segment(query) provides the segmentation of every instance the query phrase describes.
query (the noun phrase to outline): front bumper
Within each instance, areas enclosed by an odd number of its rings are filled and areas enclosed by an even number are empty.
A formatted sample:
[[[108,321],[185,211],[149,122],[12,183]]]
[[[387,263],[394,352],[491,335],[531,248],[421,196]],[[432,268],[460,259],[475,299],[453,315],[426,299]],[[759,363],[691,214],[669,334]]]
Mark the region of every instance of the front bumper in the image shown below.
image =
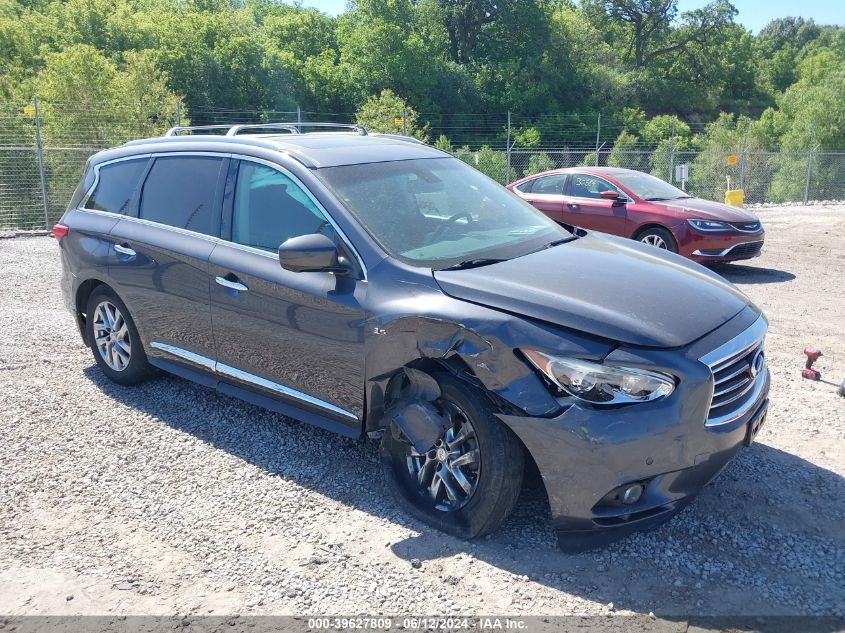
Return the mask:
[[[763,230],[755,232],[706,233],[694,230],[685,223],[679,227],[675,227],[674,231],[678,234],[679,253],[701,264],[716,264],[753,258],[760,255],[764,244],[765,234]]]
[[[754,400],[745,404],[742,414],[728,424],[712,427],[705,426],[713,389],[713,378],[708,367],[701,363],[691,363],[672,397],[660,401],[610,410],[572,404],[554,418],[527,417],[508,415],[499,416],[521,439],[539,468],[548,496],[554,528],[558,531],[561,548],[568,551],[581,551],[605,544],[635,531],[650,528],[666,520],[691,502],[704,486],[713,480],[759,429],[766,416],[770,378],[767,370],[760,375],[760,387]],[[627,486],[638,483],[644,486],[642,494],[633,504],[623,504],[620,494]]]

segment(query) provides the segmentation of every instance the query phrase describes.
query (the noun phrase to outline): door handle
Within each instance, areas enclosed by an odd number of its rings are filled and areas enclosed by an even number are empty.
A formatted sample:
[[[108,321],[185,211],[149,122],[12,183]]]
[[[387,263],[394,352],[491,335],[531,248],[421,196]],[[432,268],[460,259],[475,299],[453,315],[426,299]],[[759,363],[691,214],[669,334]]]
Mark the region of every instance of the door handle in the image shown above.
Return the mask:
[[[136,251],[129,247],[121,244],[114,245],[114,250],[118,253],[131,257],[136,256]]]
[[[577,209],[581,206],[578,204],[572,203],[568,203],[568,206],[573,209]]]
[[[216,276],[215,280],[217,284],[238,292],[244,292],[248,290],[248,287],[244,284],[238,281],[234,281],[222,276]]]

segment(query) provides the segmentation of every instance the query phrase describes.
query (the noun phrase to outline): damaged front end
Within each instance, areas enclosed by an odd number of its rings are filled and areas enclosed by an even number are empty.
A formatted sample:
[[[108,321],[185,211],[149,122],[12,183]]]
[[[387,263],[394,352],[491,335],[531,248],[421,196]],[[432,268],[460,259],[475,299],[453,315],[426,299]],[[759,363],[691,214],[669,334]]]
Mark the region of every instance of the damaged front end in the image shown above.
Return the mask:
[[[769,377],[758,401],[741,417],[716,431],[704,425],[713,391],[712,370],[700,361],[701,350],[712,349],[760,316],[750,309],[699,341],[680,349],[654,349],[617,346],[613,342],[469,303],[446,300],[439,296],[434,306],[422,301],[416,304],[420,313],[437,311],[437,317],[405,314],[380,322],[368,355],[367,431],[373,434],[389,433],[392,440],[408,442],[417,456],[433,456],[449,425],[439,405],[440,389],[432,375],[446,371],[485,396],[495,417],[514,433],[538,467],[547,493],[553,523],[565,551],[590,549],[634,531],[657,525],[688,504],[740,449],[750,418],[764,410]],[[578,359],[591,366],[631,368],[626,374],[672,378],[673,385],[654,398],[616,397],[607,402],[593,402],[574,396],[546,375],[539,365],[523,353],[526,348],[542,350],[546,356]],[[645,382],[634,382],[639,392],[628,385],[630,395],[639,396]]]
[[[447,429],[447,421],[432,403],[442,395],[439,386],[431,376],[421,371],[406,366],[393,379],[388,400],[391,404],[384,416],[389,425],[389,431],[397,441],[404,437],[418,453],[424,454],[431,449]]]

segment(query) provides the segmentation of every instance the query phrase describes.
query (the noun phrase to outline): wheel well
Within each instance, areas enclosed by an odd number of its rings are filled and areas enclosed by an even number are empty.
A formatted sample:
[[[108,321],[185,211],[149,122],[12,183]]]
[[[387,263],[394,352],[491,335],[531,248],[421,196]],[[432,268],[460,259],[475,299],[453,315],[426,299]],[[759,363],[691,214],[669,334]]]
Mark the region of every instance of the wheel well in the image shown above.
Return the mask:
[[[449,358],[419,358],[396,370],[388,382],[385,392],[385,404],[389,406],[391,398],[401,397],[402,386],[397,384],[406,380],[405,369],[415,370],[431,376],[435,373],[446,371],[465,381],[470,385],[483,389],[482,385],[465,361],[459,357],[453,356]]]
[[[85,313],[88,301],[91,295],[96,288],[100,286],[109,286],[104,282],[97,279],[89,279],[82,283],[77,290],[75,301],[77,319],[84,341],[90,345],[87,339],[87,328],[85,327],[87,315]]]
[[[438,372],[448,371],[465,382],[468,386],[478,388],[487,396],[496,411],[503,413],[512,413],[514,407],[486,389],[476,376],[469,365],[461,358],[457,356],[452,356],[448,358],[435,359],[429,358],[419,358],[396,370],[388,382],[385,392],[385,401],[403,397],[403,390],[406,386],[406,376],[403,370],[407,368],[425,373],[429,376]],[[539,488],[547,504],[549,498],[548,491],[533,456],[527,448],[521,438],[510,430],[516,440],[522,448],[525,457],[524,466],[525,481],[522,486],[535,486],[539,484]],[[382,419],[379,424],[379,429],[389,432],[385,424],[386,420]]]
[[[637,228],[637,229],[631,237],[631,239],[638,239],[641,234],[648,230],[653,228],[657,228],[662,229],[667,231],[674,236],[674,235],[670,229],[664,225],[657,223],[650,223],[641,226]]]

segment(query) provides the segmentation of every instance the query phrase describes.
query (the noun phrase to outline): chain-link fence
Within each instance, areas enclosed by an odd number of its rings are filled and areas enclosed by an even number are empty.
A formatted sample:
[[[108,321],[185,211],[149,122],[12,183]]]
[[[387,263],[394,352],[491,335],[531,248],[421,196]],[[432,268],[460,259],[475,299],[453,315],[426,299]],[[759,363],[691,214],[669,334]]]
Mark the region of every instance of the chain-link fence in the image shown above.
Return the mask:
[[[613,148],[599,133],[616,134],[616,130],[597,127],[592,133],[587,124],[568,115],[550,115],[545,118],[547,142],[572,143],[572,147],[521,149],[512,144],[511,115],[432,115],[428,133],[431,140],[442,134],[452,143],[446,147],[458,157],[503,184],[548,169],[594,165],[630,168],[650,173],[683,188],[692,195],[721,201],[729,189],[744,189],[746,203],[775,202],[798,202],[845,199],[845,153],[813,150],[798,153],[747,151],[714,146],[699,152],[678,151],[671,142],[652,148],[641,146],[630,149]],[[160,135],[173,126],[190,122],[177,106],[173,112],[138,111],[128,107],[107,112],[92,112],[67,104],[0,104],[0,229],[43,229],[53,225],[61,215],[83,171],[87,158],[101,149],[117,145],[133,138]],[[281,112],[210,110],[189,113],[194,121],[204,123],[296,121],[351,122],[355,116],[349,113]],[[584,147],[589,135],[595,133],[595,147]]]

